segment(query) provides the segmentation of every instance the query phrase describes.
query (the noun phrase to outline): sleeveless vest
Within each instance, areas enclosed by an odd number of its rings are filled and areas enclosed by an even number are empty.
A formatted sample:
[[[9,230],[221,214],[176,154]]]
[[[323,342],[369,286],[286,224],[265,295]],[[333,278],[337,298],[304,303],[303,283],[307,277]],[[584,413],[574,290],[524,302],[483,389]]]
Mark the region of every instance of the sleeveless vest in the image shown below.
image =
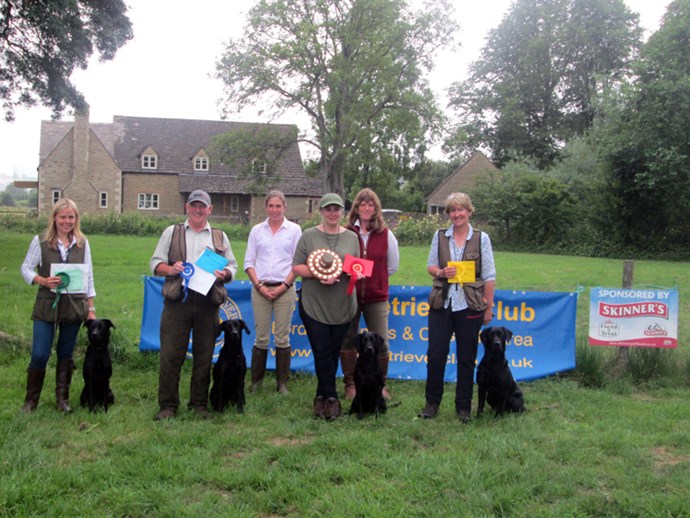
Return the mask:
[[[366,248],[362,238],[359,233],[353,228],[347,227],[356,232],[359,240],[361,257],[374,261],[372,276],[361,280],[357,282],[357,298],[359,303],[370,303],[387,301],[389,297],[389,281],[387,260],[388,248],[388,229],[386,228],[379,232],[370,232]]]
[[[37,293],[31,319],[49,322],[68,323],[79,323],[85,320],[88,314],[87,299],[87,294],[68,294],[68,292],[62,292],[56,309],[51,308],[56,296],[49,288],[40,286]],[[41,263],[37,271],[41,277],[50,277],[51,264],[63,263],[59,250],[50,247],[47,241],[42,240],[40,244],[41,250]],[[74,245],[69,250],[69,254],[66,263],[77,264],[84,263],[85,248]]]
[[[168,264],[172,265],[176,262],[180,261],[182,262],[186,261],[186,236],[184,224],[175,224],[168,253]],[[162,290],[164,298],[170,300],[177,300],[181,299],[183,294],[182,285],[182,278],[178,275],[173,276],[166,276]],[[219,305],[223,303],[227,296],[227,292],[224,286],[220,281],[216,281],[207,295],[214,304]],[[220,255],[224,255],[227,249],[223,244],[223,232],[220,228],[211,228],[214,251]]]

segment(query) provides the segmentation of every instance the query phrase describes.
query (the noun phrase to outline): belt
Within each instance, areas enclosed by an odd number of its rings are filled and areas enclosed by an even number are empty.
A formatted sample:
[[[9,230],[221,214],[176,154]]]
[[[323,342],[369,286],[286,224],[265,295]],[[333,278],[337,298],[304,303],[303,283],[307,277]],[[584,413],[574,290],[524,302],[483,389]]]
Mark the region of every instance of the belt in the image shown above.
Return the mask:
[[[271,282],[261,281],[261,283],[263,286],[270,287],[277,287],[282,285],[284,283],[282,282]]]

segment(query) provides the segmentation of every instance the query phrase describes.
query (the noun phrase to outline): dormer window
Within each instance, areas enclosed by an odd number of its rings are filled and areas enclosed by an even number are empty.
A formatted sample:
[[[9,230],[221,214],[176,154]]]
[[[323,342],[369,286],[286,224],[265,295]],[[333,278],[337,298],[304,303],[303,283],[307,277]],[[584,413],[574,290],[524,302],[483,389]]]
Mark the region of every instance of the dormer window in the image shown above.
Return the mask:
[[[261,160],[256,160],[256,159],[252,161],[252,173],[257,176],[261,176],[266,175],[267,171],[267,165],[265,161]]]
[[[194,160],[194,171],[208,171],[209,169],[209,161],[208,157],[201,156],[197,156]]]
[[[157,155],[153,154],[144,154],[141,158],[141,163],[142,169],[157,169]]]

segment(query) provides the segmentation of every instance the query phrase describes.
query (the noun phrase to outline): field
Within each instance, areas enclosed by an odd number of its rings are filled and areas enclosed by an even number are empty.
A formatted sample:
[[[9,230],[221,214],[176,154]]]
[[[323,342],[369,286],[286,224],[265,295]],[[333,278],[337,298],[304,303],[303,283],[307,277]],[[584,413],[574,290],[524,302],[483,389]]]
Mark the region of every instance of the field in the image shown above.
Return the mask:
[[[205,422],[182,410],[175,421],[156,424],[157,356],[137,352],[143,293],[142,276],[149,275],[148,262],[157,238],[89,235],[94,257],[98,314],[118,322],[113,338],[115,406],[108,413],[91,414],[81,409],[66,417],[54,411],[53,366],[49,370],[38,411],[28,416],[17,412],[23,400],[31,334],[30,312],[36,290],[24,284],[18,271],[31,235],[0,232],[0,283],[3,311],[0,317],[0,431],[3,451],[0,466],[0,516],[103,516],[459,516],[690,516],[690,360],[690,269],[687,263],[636,261],[633,286],[678,287],[681,303],[678,350],[663,352],[681,371],[671,382],[662,377],[641,385],[623,377],[598,388],[587,387],[575,373],[522,384],[529,412],[500,419],[484,416],[463,427],[452,413],[452,388],[449,384],[439,418],[429,422],[415,417],[423,404],[423,382],[390,381],[390,389],[399,405],[378,419],[343,418],[331,424],[310,418],[315,380],[306,374],[292,376],[289,396],[276,395],[271,375],[258,395],[249,395],[244,416],[231,411]],[[547,291],[581,291],[578,312],[578,348],[585,349],[589,287],[621,285],[622,261],[539,255],[496,253],[499,289]],[[397,284],[425,284],[427,247],[404,247],[400,270],[391,281]],[[83,384],[78,375],[71,390],[73,407]],[[189,371],[186,365],[181,386],[183,402],[188,392]],[[83,356],[84,339],[82,335],[76,355],[77,368]],[[241,264],[245,243],[232,243]]]

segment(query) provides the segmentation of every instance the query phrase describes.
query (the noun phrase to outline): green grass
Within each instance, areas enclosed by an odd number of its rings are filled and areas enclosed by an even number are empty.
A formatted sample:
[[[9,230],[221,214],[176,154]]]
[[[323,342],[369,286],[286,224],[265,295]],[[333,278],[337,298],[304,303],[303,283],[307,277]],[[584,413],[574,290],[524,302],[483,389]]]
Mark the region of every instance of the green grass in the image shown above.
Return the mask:
[[[50,367],[38,411],[28,416],[17,412],[23,400],[31,333],[30,312],[36,290],[24,284],[18,271],[31,235],[0,232],[0,291],[4,308],[0,316],[0,491],[0,515],[23,516],[472,516],[690,516],[690,411],[689,333],[690,289],[688,264],[639,261],[635,264],[635,285],[677,286],[680,291],[680,348],[665,352],[684,368],[680,382],[635,383],[626,378],[587,386],[568,376],[523,383],[528,413],[496,420],[488,415],[462,427],[452,412],[452,385],[448,385],[439,418],[429,422],[415,418],[423,403],[423,382],[392,380],[389,385],[398,405],[378,420],[348,417],[329,423],[310,418],[315,378],[302,374],[291,377],[289,396],[276,395],[271,374],[259,394],[249,395],[244,416],[231,411],[205,422],[184,411],[172,422],[156,423],[157,355],[137,352],[143,293],[142,277],[149,274],[148,262],[157,238],[89,235],[94,257],[98,313],[118,323],[113,336],[115,404],[108,413],[91,414],[79,408],[68,417],[54,411],[54,370]],[[621,285],[622,261],[537,255],[496,253],[499,289],[569,291],[583,287],[578,310],[578,347],[585,348],[589,287]],[[427,284],[425,268],[428,247],[404,247],[400,272],[391,280],[396,284]],[[189,365],[185,365],[180,388],[183,402],[188,395]],[[596,364],[610,349],[588,348]],[[75,404],[83,383],[76,375],[71,400]],[[85,343],[82,335],[75,358],[79,369]],[[244,256],[244,243],[232,243],[239,262]],[[635,368],[642,369],[653,360],[642,357]]]

